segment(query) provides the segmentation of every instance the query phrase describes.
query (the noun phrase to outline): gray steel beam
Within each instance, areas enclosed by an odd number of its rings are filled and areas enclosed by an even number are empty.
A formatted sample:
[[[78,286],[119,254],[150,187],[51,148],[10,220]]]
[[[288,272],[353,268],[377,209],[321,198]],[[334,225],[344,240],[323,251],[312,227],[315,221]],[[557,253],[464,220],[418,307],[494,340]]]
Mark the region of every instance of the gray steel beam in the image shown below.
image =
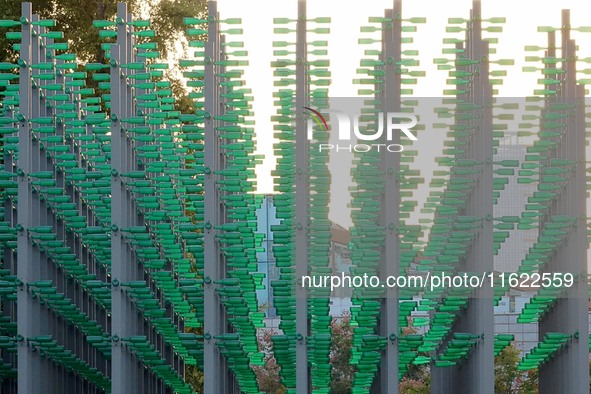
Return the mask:
[[[399,225],[400,219],[399,209],[400,205],[400,153],[394,153],[383,150],[381,154],[381,169],[385,177],[384,191],[381,203],[381,225],[385,230],[385,243],[380,264],[380,278],[383,284],[388,276],[398,276],[400,269]],[[382,97],[382,109],[383,113],[392,112],[399,112],[401,104],[401,75],[398,68],[401,57],[401,26],[402,0],[394,0],[393,9],[386,10],[385,16],[386,20],[382,30],[382,49],[385,72],[384,89]],[[380,394],[398,394],[398,366],[399,362],[397,338],[399,331],[398,323],[399,307],[398,289],[391,287],[386,287],[380,313],[380,336],[385,337],[387,341],[385,350],[382,355],[377,385]],[[385,143],[400,144],[400,133],[392,133],[393,139]]]
[[[467,157],[482,161],[481,172],[475,176],[474,188],[468,198],[464,215],[482,218],[481,228],[460,268],[461,271],[480,275],[493,272],[493,143],[492,120],[492,88],[489,82],[488,43],[482,39],[482,28],[481,23],[482,13],[480,0],[474,0],[466,39],[465,52],[466,58],[481,61],[478,65],[468,66],[467,71],[474,72],[474,78],[468,92],[459,97],[482,107],[482,116],[478,118],[473,138],[467,149]],[[475,393],[492,394],[494,390],[494,322],[493,289],[486,276],[483,287],[473,290],[467,309],[461,314],[452,329],[451,335],[455,332],[475,334],[481,337],[471,350],[466,360],[453,367],[432,369],[432,393]]]
[[[113,343],[111,368],[112,394],[124,394],[137,392],[137,378],[135,362],[130,353],[121,342],[120,338],[135,335],[136,331],[137,320],[129,299],[120,284],[135,279],[132,275],[132,265],[125,241],[120,230],[131,225],[129,207],[128,194],[120,174],[130,170],[128,144],[120,119],[128,115],[127,100],[127,83],[120,66],[128,62],[127,54],[129,53],[126,23],[121,23],[117,25],[118,36],[117,45],[111,46],[111,166],[112,170],[111,191],[111,223],[112,227],[111,244],[111,275],[112,281],[111,334],[114,339]],[[122,21],[127,21],[127,13],[126,4],[120,2],[117,7],[117,17]]]
[[[219,98],[218,93],[219,89],[215,82],[218,66],[214,63],[220,60],[219,25],[217,7],[217,1],[208,1],[208,39],[205,49],[205,84],[204,88],[205,96],[204,110],[207,115],[205,120],[204,143],[205,148],[204,159],[204,164],[206,171],[204,182],[204,220],[205,224],[204,235],[204,371],[204,393],[226,393],[228,389],[228,377],[229,373],[227,364],[215,341],[214,336],[223,334],[226,330],[226,325],[224,309],[220,299],[215,290],[214,281],[223,279],[225,272],[225,259],[221,253],[216,236],[220,233],[216,227],[222,224],[221,209],[219,191],[216,182],[216,171],[220,171],[220,143],[216,129],[217,123],[214,118],[220,111]]]
[[[589,393],[589,381],[588,358],[589,350],[587,262],[586,211],[586,193],[585,108],[585,99],[584,86],[577,85],[576,74],[576,46],[574,40],[570,40],[570,10],[562,10],[561,51],[560,57],[568,59],[561,67],[567,72],[555,98],[546,99],[546,109],[553,112],[548,105],[557,102],[576,105],[575,114],[566,119],[567,125],[558,147],[549,153],[550,158],[571,160],[576,163],[574,170],[568,176],[567,184],[564,191],[550,208],[546,220],[555,215],[566,215],[577,219],[576,225],[570,231],[567,240],[544,269],[544,273],[571,273],[578,279],[572,287],[566,289],[549,312],[539,320],[539,336],[540,342],[548,332],[561,332],[574,336],[568,346],[558,351],[552,359],[540,366],[539,393],[546,394],[561,392],[570,393]],[[546,56],[556,57],[556,42],[554,34],[549,34],[549,47]]]
[[[479,276],[484,273],[494,272],[493,253],[493,145],[492,90],[489,80],[489,65],[488,61],[489,45],[482,37],[482,10],[480,0],[474,0],[471,18],[470,40],[467,49],[469,58],[480,60],[479,71],[473,66],[475,76],[471,92],[471,102],[482,108],[483,112],[476,127],[472,148],[472,158],[483,161],[483,165],[475,183],[475,188],[470,196],[468,207],[465,215],[483,218],[479,233],[466,259],[464,271],[474,273]],[[459,393],[471,393],[494,394],[494,319],[493,290],[490,283],[485,283],[481,288],[475,289],[465,314],[456,329],[457,332],[466,332],[482,336],[471,350],[465,363],[458,369],[454,386],[458,388]]]
[[[38,255],[36,257],[26,230],[36,223],[37,218],[32,215],[34,202],[31,188],[28,179],[28,174],[33,171],[32,160],[33,151],[32,140],[32,133],[29,121],[33,117],[31,79],[31,66],[33,46],[32,25],[32,3],[22,3],[22,17],[26,19],[21,28],[22,36],[20,56],[21,67],[20,72],[19,89],[20,95],[18,131],[19,135],[18,180],[18,195],[17,254],[16,273],[22,285],[18,287],[17,296],[17,333],[22,339],[18,344],[18,393],[28,393],[43,392],[44,383],[38,378],[39,374],[45,375],[46,369],[38,353],[31,351],[27,338],[42,334],[42,327],[38,321],[41,310],[40,305],[29,296],[26,284],[33,281],[41,279],[40,274]]]
[[[296,119],[295,135],[296,148],[295,213],[295,259],[296,289],[296,392],[304,394],[310,392],[310,374],[308,364],[308,354],[307,349],[309,332],[307,291],[303,286],[301,278],[308,274],[308,222],[309,214],[308,210],[309,188],[309,143],[307,137],[307,120],[299,115]],[[299,113],[309,102],[309,91],[307,79],[307,41],[306,0],[298,0],[296,31],[296,108]]]

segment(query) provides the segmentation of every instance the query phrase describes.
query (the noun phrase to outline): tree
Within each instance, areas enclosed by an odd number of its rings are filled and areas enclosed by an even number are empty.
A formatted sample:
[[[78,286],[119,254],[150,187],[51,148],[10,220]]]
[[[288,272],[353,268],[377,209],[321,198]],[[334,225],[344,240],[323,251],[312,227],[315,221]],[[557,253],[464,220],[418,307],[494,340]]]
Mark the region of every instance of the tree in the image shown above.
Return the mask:
[[[430,394],[430,377],[429,373],[425,370],[425,379],[421,380],[413,379],[405,377],[400,381],[399,386],[399,394]]]
[[[510,394],[514,393],[514,388],[517,378],[521,375],[517,368],[517,364],[519,360],[519,350],[513,346],[505,347],[500,354],[495,357],[495,394]]]
[[[332,332],[332,339],[330,355],[330,360],[332,368],[331,373],[331,393],[336,394],[343,394],[350,393],[355,370],[354,366],[350,364],[352,353],[352,349],[353,329],[350,324],[350,315],[344,315],[339,319],[333,319],[331,326]]]
[[[104,52],[100,47],[98,31],[92,24],[93,20],[113,20],[116,14],[117,0],[32,0],[33,12],[41,15],[41,17],[55,19],[57,24],[55,29],[64,32],[64,39],[69,42],[71,51],[77,54],[80,60],[84,62],[104,61]],[[161,53],[165,57],[170,49],[176,48],[176,44],[184,35],[185,26],[183,24],[183,17],[204,16],[206,9],[206,0],[127,0],[128,9],[137,19],[150,18],[152,22],[152,28],[156,31]],[[3,19],[19,20],[21,13],[21,0],[0,0],[0,7]],[[0,56],[0,62],[6,61],[15,57],[14,51],[1,51]],[[0,43],[3,49],[9,47],[3,35]]]
[[[399,387],[399,394],[430,394],[430,371],[427,365],[415,365],[411,363],[408,365],[408,369],[404,377],[400,380]],[[417,329],[412,326],[413,318],[407,317],[408,326],[402,328],[402,335],[413,335],[417,333]],[[428,356],[428,353],[418,353],[422,356]]]
[[[21,13],[21,1],[13,0],[0,0],[1,19],[10,20],[19,20]],[[16,60],[18,54],[12,48],[13,41],[9,41],[5,36],[6,29],[0,29],[0,48],[2,49],[0,52],[0,63],[5,62],[11,62]],[[39,13],[44,18],[48,18],[50,14],[52,0],[40,0],[36,1],[32,1],[34,12]]]
[[[331,375],[331,394],[350,394],[355,368],[350,362],[352,351],[352,346],[353,330],[350,324],[350,315],[345,315],[338,319],[333,319],[331,324],[332,334],[332,341],[330,355],[330,360],[332,368]],[[273,346],[271,338],[276,332],[269,330],[262,330],[262,334],[258,336],[259,350],[265,354],[264,365],[252,367],[256,374],[259,385],[259,389],[263,392],[271,394],[282,394],[286,392],[286,388],[281,383],[279,374],[280,368],[275,359],[273,352]]]
[[[195,366],[185,365],[185,375],[184,377],[186,382],[191,385],[193,390],[198,393],[203,393],[203,388],[204,374],[200,369]]]
[[[535,370],[523,372],[517,369],[517,365],[520,359],[520,350],[511,345],[504,349],[499,355],[495,357],[495,394],[534,394],[538,392],[538,371]]]
[[[522,379],[520,379],[519,386],[519,394],[538,394],[538,383],[539,371],[540,370],[537,369],[528,371],[524,374]]]
[[[78,60],[82,65],[88,62],[105,62],[105,53],[101,46],[97,29],[93,27],[93,20],[115,20],[118,0],[31,0],[33,7],[33,12],[38,14],[45,19],[55,19],[57,26],[51,30],[63,31],[65,41],[69,42],[69,52],[77,54]],[[169,54],[181,55],[186,53],[186,40],[183,18],[188,17],[203,17],[206,12],[206,0],[127,0],[128,10],[137,19],[151,19],[151,29],[155,30],[157,35],[154,39],[157,42],[162,61],[166,62]],[[192,104],[186,97],[186,90],[180,80],[180,74],[174,63],[175,70],[166,73],[166,78],[173,83],[173,92],[177,100],[177,109],[184,112],[193,110]],[[21,0],[0,0],[0,10],[2,10],[2,19],[18,20],[21,15]],[[14,62],[19,55],[12,48],[13,42],[6,39],[4,32],[0,30],[0,62]],[[95,86],[95,82],[89,79],[88,86]]]
[[[333,320],[331,325],[332,333],[332,340],[330,358],[332,368],[331,375],[331,394],[350,394],[355,370],[355,366],[350,364],[352,349],[353,329],[350,324],[350,316],[346,314],[341,317]],[[520,359],[520,350],[512,345],[505,348],[495,359],[495,394],[538,394],[538,370],[534,370],[522,372],[516,368]],[[280,369],[273,355],[273,347],[271,338],[276,332],[269,330],[264,330],[258,338],[259,344],[259,350],[265,354],[265,365],[253,367],[257,376],[260,391],[271,394],[285,394],[286,388],[281,384],[279,375]],[[415,366],[411,365],[408,372],[401,380],[399,386],[399,394],[429,394],[431,378],[428,366],[424,365]],[[413,328],[404,328],[403,335],[417,333]]]
[[[274,394],[285,394],[287,391],[285,387],[281,382],[279,374],[280,368],[276,361],[273,352],[273,344],[271,338],[277,333],[272,330],[262,330],[258,337],[259,351],[265,354],[263,366],[254,366],[253,369],[255,372],[259,386],[259,390],[265,393]]]

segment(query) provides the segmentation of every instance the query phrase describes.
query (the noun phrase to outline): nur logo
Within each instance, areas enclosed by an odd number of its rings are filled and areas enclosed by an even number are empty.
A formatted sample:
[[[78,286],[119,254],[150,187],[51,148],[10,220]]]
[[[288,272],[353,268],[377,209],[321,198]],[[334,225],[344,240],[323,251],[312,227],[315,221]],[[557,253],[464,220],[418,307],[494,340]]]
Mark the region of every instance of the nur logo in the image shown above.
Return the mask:
[[[336,123],[332,120],[336,120],[339,144],[319,144],[319,151],[325,151],[329,150],[355,152],[367,152],[374,149],[378,151],[384,150],[390,152],[400,152],[404,150],[403,145],[392,143],[375,143],[345,144],[351,141],[352,132],[358,141],[376,141],[383,137],[385,131],[386,142],[393,141],[394,132],[400,132],[409,139],[416,142],[418,139],[411,131],[412,127],[416,126],[418,122],[417,117],[409,113],[384,112],[376,114],[377,128],[373,134],[365,134],[360,131],[360,114],[349,116],[351,115],[339,110],[329,110],[331,127]],[[327,132],[329,131],[328,123],[322,114],[318,111],[308,107],[303,107],[309,117],[307,124],[307,139],[312,141],[314,124],[315,123],[322,129]],[[335,131],[333,126],[330,131]]]

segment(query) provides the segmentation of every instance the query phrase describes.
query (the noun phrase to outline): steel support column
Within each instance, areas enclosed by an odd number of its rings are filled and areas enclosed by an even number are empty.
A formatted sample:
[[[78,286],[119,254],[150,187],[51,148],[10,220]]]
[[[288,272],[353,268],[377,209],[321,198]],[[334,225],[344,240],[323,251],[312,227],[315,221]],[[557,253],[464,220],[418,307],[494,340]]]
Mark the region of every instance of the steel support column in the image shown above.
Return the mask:
[[[389,276],[395,277],[400,274],[399,224],[400,220],[400,153],[395,153],[384,150],[381,155],[381,169],[385,179],[384,189],[381,204],[381,225],[385,232],[385,243],[381,258],[380,269],[380,277],[383,284]],[[401,50],[402,0],[394,0],[393,9],[386,10],[384,25],[382,31],[382,49],[385,73],[384,86],[384,91],[381,96],[383,114],[390,112],[400,112],[401,100],[401,76],[400,72]],[[399,334],[398,320],[399,308],[398,289],[386,286],[380,312],[380,336],[385,337],[387,341],[381,360],[377,385],[380,394],[398,394],[398,347],[397,338]],[[395,132],[387,143],[400,144],[400,133]]]
[[[33,215],[33,196],[28,178],[28,174],[33,171],[32,162],[32,134],[30,120],[33,115],[31,79],[31,70],[33,39],[38,40],[32,36],[33,27],[31,23],[33,19],[31,3],[22,3],[22,15],[23,19],[21,48],[19,62],[21,66],[19,86],[20,98],[18,119],[19,153],[17,165],[18,181],[18,195],[17,210],[18,214],[17,231],[17,255],[16,272],[21,284],[18,288],[17,295],[17,333],[21,340],[18,345],[18,393],[31,393],[42,392],[45,384],[38,377],[40,373],[44,376],[46,371],[38,352],[32,352],[27,339],[42,334],[42,326],[38,324],[38,317],[41,311],[39,303],[33,301],[28,292],[27,283],[41,279],[40,272],[39,256],[35,259],[33,248],[26,229],[35,225],[37,219]]]
[[[111,185],[111,219],[112,233],[111,245],[112,251],[111,262],[112,289],[111,332],[113,339],[111,376],[112,380],[112,394],[132,393],[137,392],[137,379],[135,363],[130,352],[122,345],[121,338],[137,334],[136,328],[136,321],[137,317],[129,299],[121,284],[135,279],[132,273],[133,262],[129,260],[128,248],[120,229],[131,226],[129,194],[120,174],[131,170],[128,158],[129,154],[127,139],[121,120],[129,115],[126,100],[127,82],[125,77],[122,73],[121,65],[129,62],[128,55],[129,51],[127,36],[127,6],[123,3],[119,3],[117,7],[117,17],[124,23],[119,23],[117,27],[118,44],[111,47],[111,153],[112,180]]]
[[[554,103],[564,103],[575,108],[573,116],[569,116],[558,147],[549,151],[548,160],[565,159],[575,164],[573,170],[569,172],[566,186],[550,209],[543,221],[548,221],[552,216],[563,215],[576,219],[576,223],[570,230],[566,241],[552,257],[543,271],[547,273],[571,273],[576,279],[572,287],[566,288],[553,306],[539,321],[539,341],[549,332],[561,332],[572,336],[570,343],[555,354],[553,358],[540,366],[539,389],[540,394],[547,394],[560,392],[581,394],[589,392],[589,371],[588,367],[589,353],[587,258],[587,249],[588,245],[586,233],[587,220],[586,205],[587,201],[586,182],[585,85],[577,85],[576,72],[576,42],[570,38],[570,10],[563,10],[561,27],[561,58],[568,59],[561,64],[565,74],[556,96],[546,99],[546,111],[556,112],[550,105]],[[555,35],[553,31],[549,36],[549,46],[546,56],[556,57]]]
[[[307,394],[310,390],[310,373],[308,363],[308,354],[307,349],[309,332],[307,291],[302,285],[301,278],[308,274],[308,221],[309,215],[308,211],[309,197],[309,142],[307,138],[307,120],[299,115],[296,119],[295,139],[296,143],[295,222],[296,305],[296,389],[298,393]],[[307,43],[306,0],[298,0],[296,31],[296,108],[299,113],[309,102],[309,91],[307,79]]]
[[[216,93],[218,89],[215,82],[219,69],[218,63],[221,59],[221,48],[219,38],[219,19],[216,1],[208,1],[208,39],[205,49],[205,101],[204,108],[206,115],[204,137],[205,152],[204,157],[205,168],[204,191],[204,305],[204,377],[204,393],[227,393],[229,388],[228,376],[229,372],[227,364],[216,343],[214,336],[221,335],[226,332],[226,322],[224,308],[214,286],[214,282],[223,279],[225,275],[225,259],[221,252],[217,237],[219,233],[217,226],[222,224],[221,210],[223,209],[216,180],[219,175],[215,174],[221,169],[220,144],[216,129],[217,121],[213,118],[219,113],[220,105],[220,99]]]

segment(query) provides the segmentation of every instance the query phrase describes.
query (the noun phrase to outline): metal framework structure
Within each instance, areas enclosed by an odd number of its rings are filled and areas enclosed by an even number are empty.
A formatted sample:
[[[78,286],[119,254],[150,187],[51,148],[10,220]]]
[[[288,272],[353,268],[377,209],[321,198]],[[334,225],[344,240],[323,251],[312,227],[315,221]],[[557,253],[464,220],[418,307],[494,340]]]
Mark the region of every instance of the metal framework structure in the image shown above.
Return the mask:
[[[208,1],[208,17],[185,18],[192,58],[179,61],[194,108],[188,113],[178,112],[171,84],[166,78],[149,20],[134,20],[125,3],[118,3],[116,19],[96,21],[105,61],[80,65],[52,20],[41,20],[25,2],[19,21],[0,20],[19,58],[12,63],[0,63],[0,134],[2,141],[0,240],[2,248],[0,275],[0,379],[2,392],[117,393],[193,393],[184,375],[192,367],[204,372],[204,393],[261,393],[255,370],[268,360],[259,350],[257,335],[266,326],[255,295],[264,282],[255,256],[262,251],[255,213],[261,196],[255,196],[254,168],[262,158],[256,156],[251,93],[243,79],[246,52],[234,36],[242,34],[238,18],[220,19],[216,1]],[[450,18],[447,32],[460,35],[443,39],[451,58],[435,59],[440,69],[449,72],[447,96],[436,110],[448,131],[439,165],[447,170],[431,181],[431,193],[422,209],[433,217],[417,226],[408,219],[418,206],[413,190],[424,180],[413,165],[412,143],[394,133],[389,143],[405,146],[404,152],[355,152],[352,174],[351,274],[386,278],[429,270],[429,275],[459,274],[492,279],[494,256],[514,228],[538,229],[538,237],[516,272],[575,276],[574,286],[546,286],[534,295],[522,312],[518,322],[539,324],[539,344],[519,363],[519,370],[540,369],[540,393],[588,393],[588,314],[585,128],[585,82],[577,81],[577,48],[570,34],[572,28],[568,11],[563,11],[561,28],[548,28],[548,47],[540,58],[543,88],[526,101],[539,125],[534,125],[524,161],[495,160],[496,148],[507,127],[501,122],[515,105],[496,102],[494,86],[505,73],[494,66],[511,64],[495,57],[493,34],[504,18],[483,19],[480,1],[475,0],[468,19]],[[271,282],[280,331],[271,336],[281,382],[290,394],[331,392],[331,343],[330,291],[325,288],[305,289],[301,277],[333,274],[329,259],[331,243],[329,154],[314,145],[329,142],[329,131],[302,115],[303,110],[329,110],[330,64],[325,36],[330,18],[310,16],[305,0],[297,0],[297,18],[276,18],[274,31],[286,41],[274,41],[275,113],[272,119],[276,139],[275,204],[280,224],[271,226],[279,278]],[[513,341],[512,335],[494,335],[493,305],[511,287],[485,284],[479,288],[354,288],[351,306],[353,393],[395,393],[410,365],[430,365],[433,393],[494,393],[494,357]],[[376,112],[412,112],[418,104],[411,88],[424,73],[416,69],[418,51],[406,48],[422,18],[403,18],[402,0],[394,0],[391,8],[362,27],[359,43],[367,46],[358,71],[364,105],[359,120],[363,132],[376,132]],[[537,187],[520,217],[493,217],[509,175]],[[412,318],[412,311],[428,311],[429,318]],[[425,326],[423,335],[407,331]]]
[[[549,120],[559,112],[565,120],[565,127],[560,130],[558,136],[552,134],[550,139],[555,142],[547,152],[547,156],[541,159],[541,174],[552,174],[558,169],[564,168],[560,173],[569,175],[555,179],[540,175],[540,185],[558,179],[560,188],[551,188],[560,192],[553,195],[540,221],[540,239],[556,228],[566,231],[565,242],[555,246],[553,252],[541,267],[542,273],[573,273],[577,279],[572,287],[564,289],[549,289],[550,293],[541,289],[530,301],[530,305],[540,300],[549,307],[539,317],[539,341],[543,343],[559,336],[560,347],[547,362],[540,365],[540,393],[551,393],[559,391],[584,393],[589,389],[589,373],[584,367],[589,357],[588,293],[587,270],[586,200],[585,171],[585,86],[577,83],[576,74],[576,45],[570,34],[571,23],[569,10],[563,10],[560,31],[561,35],[560,48],[561,69],[565,76],[551,93],[546,95],[544,102],[542,128],[549,129],[553,126]],[[546,54],[548,59],[558,58],[555,30],[548,33],[548,48]],[[546,70],[558,70],[555,63],[547,62]],[[540,140],[548,138],[542,134]]]
[[[383,221],[380,226],[386,230],[386,237],[380,263],[380,276],[384,282],[388,276],[397,276],[400,272],[400,247],[399,234],[400,216],[398,208],[400,204],[400,155],[395,155],[383,153],[381,158],[382,166],[381,171],[386,177],[381,205]],[[385,75],[384,91],[381,95],[382,107],[382,112],[399,112],[401,107],[401,57],[402,28],[402,1],[396,0],[393,9],[385,11],[385,20],[382,32],[383,36],[382,47]],[[380,311],[380,336],[387,338],[387,342],[381,361],[377,389],[381,394],[398,392],[398,384],[399,356],[396,341],[400,331],[398,326],[399,304],[399,297],[395,288],[388,288],[385,292]],[[400,144],[400,133],[394,133],[391,143]]]
[[[465,256],[458,261],[458,272],[479,275],[493,271],[493,148],[492,87],[489,81],[489,72],[487,59],[489,52],[489,45],[482,37],[482,25],[481,2],[474,1],[468,24],[465,43],[457,43],[456,47],[462,51],[462,59],[474,60],[465,66],[456,63],[456,70],[471,75],[469,87],[457,92],[456,124],[469,125],[474,132],[465,138],[456,138],[466,141],[465,150],[457,159],[477,161],[479,171],[466,175],[458,174],[454,176],[466,180],[473,187],[461,197],[464,201],[456,219],[460,221],[464,218],[478,218],[481,224],[473,234],[470,245]],[[494,387],[494,363],[493,352],[494,330],[493,291],[489,283],[469,293],[473,289],[461,289],[466,306],[459,314],[446,339],[440,345],[439,355],[445,354],[457,338],[457,333],[466,334],[479,342],[471,345],[470,356],[456,367],[435,368],[433,374],[433,393],[468,393],[479,392],[492,394]],[[481,111],[477,116],[466,121],[462,114]],[[467,111],[462,110],[461,104],[473,107]],[[452,165],[451,169],[452,175],[457,166]],[[450,241],[454,243],[452,231]]]
[[[134,20],[123,3],[118,4],[116,21],[95,20],[107,62],[85,64],[82,72],[61,33],[50,29],[56,22],[33,15],[31,3],[24,3],[21,21],[0,21],[1,28],[21,28],[7,33],[19,55],[18,63],[2,63],[2,74],[3,196],[2,339],[2,392],[84,392],[143,393],[194,392],[184,378],[187,366],[204,370],[206,392],[258,391],[251,365],[263,363],[257,352],[256,329],[262,327],[263,314],[257,311],[256,293],[262,279],[255,263],[260,237],[255,236],[253,181],[255,164],[253,130],[245,118],[251,116],[249,91],[241,80],[244,53],[241,42],[222,38],[219,26],[229,26],[223,36],[241,34],[240,19],[219,20],[215,2],[209,2],[210,18],[186,18],[191,47],[196,48],[195,59],[181,60],[196,111],[186,114],[176,111],[170,82],[161,79],[169,65],[152,60],[159,58],[149,20]]]

